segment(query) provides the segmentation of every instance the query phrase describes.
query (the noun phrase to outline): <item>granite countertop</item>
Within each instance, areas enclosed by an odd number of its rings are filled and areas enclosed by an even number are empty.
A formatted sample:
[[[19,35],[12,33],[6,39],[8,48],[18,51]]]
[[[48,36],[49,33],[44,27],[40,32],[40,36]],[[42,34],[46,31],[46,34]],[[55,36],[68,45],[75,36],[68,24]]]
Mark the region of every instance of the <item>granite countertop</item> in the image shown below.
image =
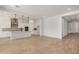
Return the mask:
[[[2,31],[22,31],[22,28],[3,28]]]

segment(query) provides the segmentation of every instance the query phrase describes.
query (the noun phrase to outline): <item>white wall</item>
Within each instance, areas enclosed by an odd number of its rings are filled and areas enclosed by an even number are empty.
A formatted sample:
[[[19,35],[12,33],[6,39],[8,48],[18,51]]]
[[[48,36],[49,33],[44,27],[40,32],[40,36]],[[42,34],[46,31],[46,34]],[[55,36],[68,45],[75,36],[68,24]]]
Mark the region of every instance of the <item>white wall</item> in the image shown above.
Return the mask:
[[[74,22],[70,22],[69,25],[69,33],[79,33],[79,22],[72,21]]]
[[[70,12],[70,13],[60,14],[60,15],[53,16],[46,19],[45,18],[43,22],[45,23],[43,24],[43,34],[44,36],[55,37],[55,38],[59,38],[62,39],[62,37],[63,37],[69,33],[71,32],[75,32],[75,29],[74,29],[75,28],[75,25],[73,25],[75,23],[67,24],[67,22],[66,21],[63,21],[63,19],[61,19],[62,18],[62,16],[72,15],[72,14],[75,14],[76,12]],[[64,25],[63,25],[64,24]],[[72,26],[71,25],[72,25]],[[72,29],[72,30],[71,30]],[[78,31],[78,30],[77,31]]]
[[[69,28],[68,31],[70,33],[75,33],[76,31],[76,29],[75,22],[70,22],[68,28]]]
[[[62,20],[60,15],[56,16],[50,17],[46,19],[44,19],[44,31],[43,35],[45,36],[57,38],[62,39]]]
[[[67,20],[63,19],[62,20],[63,24],[62,22],[62,35],[63,37],[67,35],[68,33],[68,24]]]
[[[2,28],[10,28],[10,13],[4,11],[0,11],[0,38],[3,37],[8,37],[10,35],[8,31],[2,31]]]
[[[44,32],[44,19],[42,17],[40,20],[40,36],[43,36]]]
[[[75,29],[76,31],[74,32],[79,33],[79,22],[76,22],[75,26],[76,25],[75,27],[77,28]]]

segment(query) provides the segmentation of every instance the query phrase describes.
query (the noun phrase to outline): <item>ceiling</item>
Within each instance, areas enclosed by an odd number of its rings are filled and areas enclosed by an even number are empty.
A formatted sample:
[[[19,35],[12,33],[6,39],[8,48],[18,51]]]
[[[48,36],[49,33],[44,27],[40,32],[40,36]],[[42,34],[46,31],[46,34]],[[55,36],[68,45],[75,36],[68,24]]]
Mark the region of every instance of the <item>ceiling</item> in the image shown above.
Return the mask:
[[[72,15],[64,16],[63,19],[67,20],[69,23],[75,21],[75,22],[79,22],[79,14],[74,14]]]
[[[69,13],[67,12],[75,11],[79,10],[79,6],[77,5],[17,5],[19,6],[11,5],[0,5],[0,10],[6,11],[19,13],[22,14],[30,16],[30,15],[38,17],[49,17],[54,16],[60,14]]]

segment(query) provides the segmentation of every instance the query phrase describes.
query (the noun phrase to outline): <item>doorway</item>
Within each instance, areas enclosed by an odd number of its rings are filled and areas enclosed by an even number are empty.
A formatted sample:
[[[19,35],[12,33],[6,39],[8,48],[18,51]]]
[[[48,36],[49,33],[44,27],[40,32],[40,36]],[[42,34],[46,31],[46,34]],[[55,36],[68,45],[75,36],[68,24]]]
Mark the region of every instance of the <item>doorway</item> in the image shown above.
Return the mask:
[[[69,35],[70,37],[72,35],[76,37],[79,36],[79,15],[77,14],[78,15],[74,14],[76,15],[72,15],[64,16],[62,17],[63,21],[62,19],[62,37],[65,37]]]

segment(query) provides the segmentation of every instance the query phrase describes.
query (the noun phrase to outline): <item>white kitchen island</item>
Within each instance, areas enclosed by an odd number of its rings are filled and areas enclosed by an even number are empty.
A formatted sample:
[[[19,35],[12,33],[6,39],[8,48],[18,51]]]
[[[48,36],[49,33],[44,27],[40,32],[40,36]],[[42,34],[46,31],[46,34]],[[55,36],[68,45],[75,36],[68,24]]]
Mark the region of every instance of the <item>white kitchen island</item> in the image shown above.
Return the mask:
[[[0,37],[10,37],[10,39],[18,39],[22,38],[31,37],[31,32],[29,31],[21,31],[21,29],[19,28],[14,29],[12,28],[3,28],[3,30],[4,31],[0,32],[4,34],[0,34]]]
[[[22,38],[31,37],[31,32],[29,31],[11,31],[10,34],[10,39],[17,39]]]

